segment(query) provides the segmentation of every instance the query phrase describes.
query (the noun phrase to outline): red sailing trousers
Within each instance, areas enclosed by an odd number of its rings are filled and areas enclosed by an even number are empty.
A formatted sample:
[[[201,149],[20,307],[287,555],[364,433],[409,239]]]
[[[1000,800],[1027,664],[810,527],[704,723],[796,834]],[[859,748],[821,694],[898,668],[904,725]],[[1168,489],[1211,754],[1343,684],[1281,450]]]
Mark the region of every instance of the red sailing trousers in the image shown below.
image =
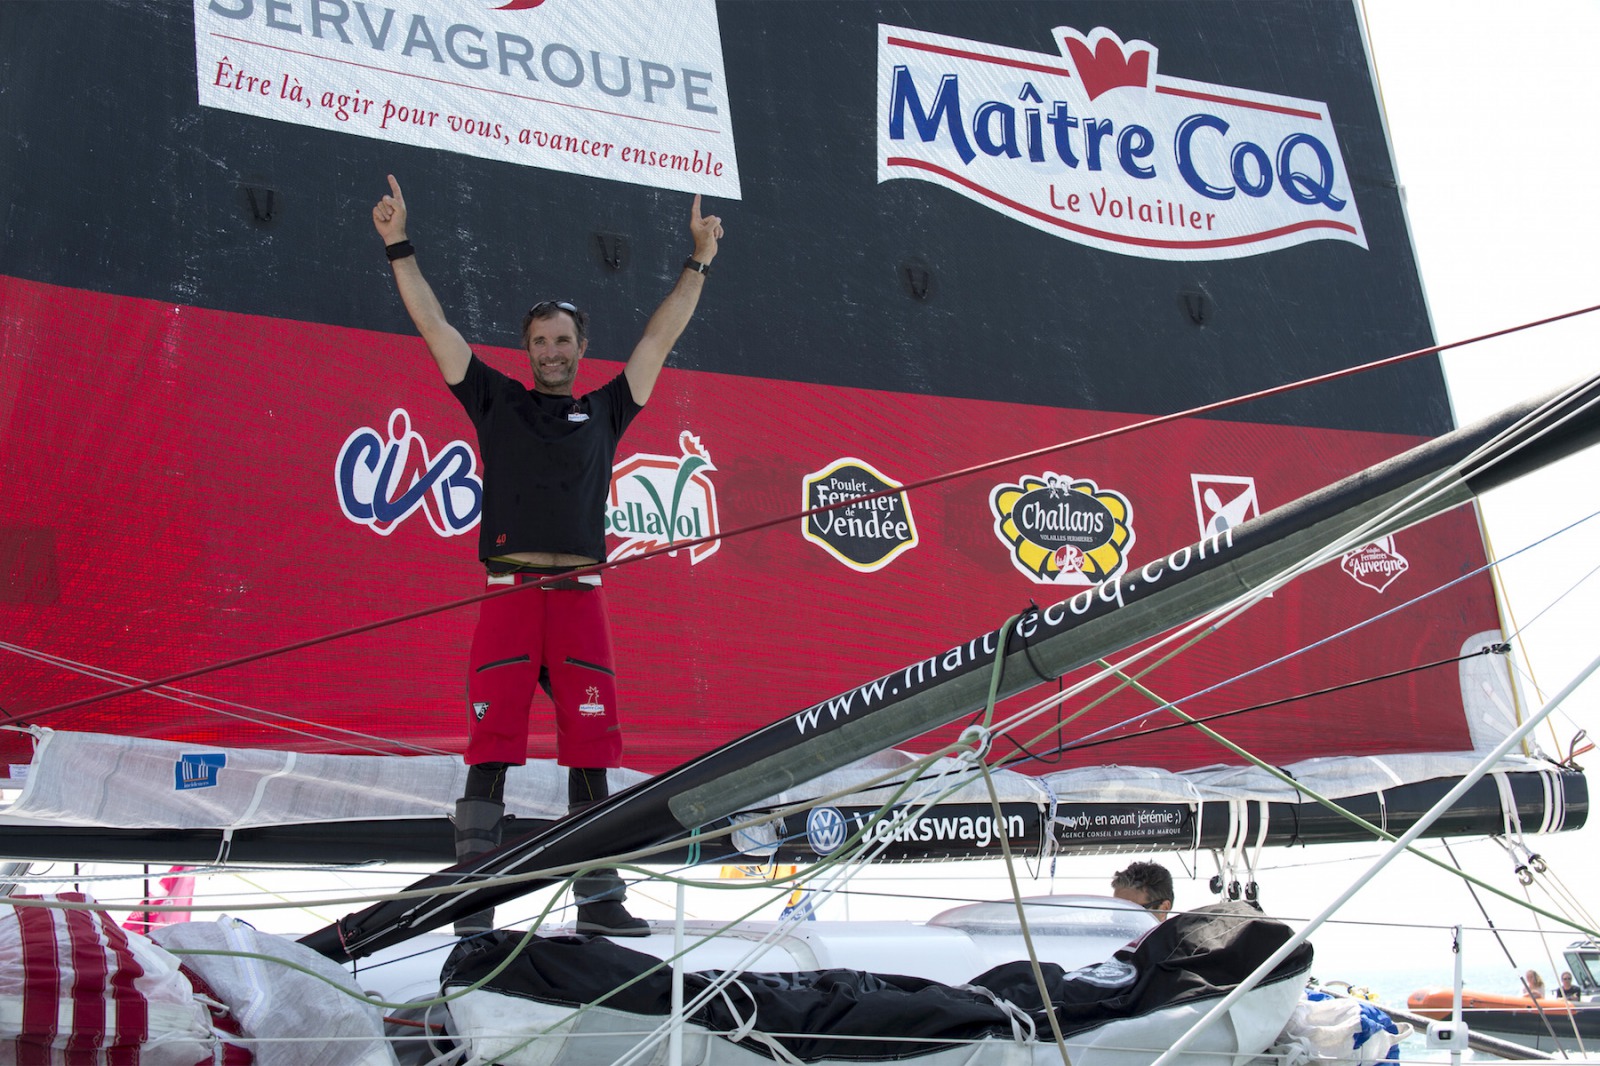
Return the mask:
[[[535,688],[543,681],[555,707],[558,763],[565,766],[601,768],[621,766],[621,729],[616,703],[613,649],[603,589],[596,587],[526,590],[482,602],[469,661],[469,731],[465,762],[470,765],[486,762],[526,763],[530,716]],[[503,588],[508,582],[537,583],[538,573],[490,577],[489,589]]]

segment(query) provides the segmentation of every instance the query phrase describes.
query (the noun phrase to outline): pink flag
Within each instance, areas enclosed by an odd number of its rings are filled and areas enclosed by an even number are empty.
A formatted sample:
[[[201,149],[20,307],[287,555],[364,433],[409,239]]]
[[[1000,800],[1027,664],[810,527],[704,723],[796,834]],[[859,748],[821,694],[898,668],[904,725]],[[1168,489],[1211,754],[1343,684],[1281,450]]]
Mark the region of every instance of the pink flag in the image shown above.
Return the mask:
[[[183,874],[187,867],[175,866],[159,881],[160,893],[141,901],[146,905],[191,905],[193,901],[195,878]],[[136,911],[130,913],[121,927],[147,936],[153,929],[166,925],[189,921],[191,916],[188,912],[166,911]]]

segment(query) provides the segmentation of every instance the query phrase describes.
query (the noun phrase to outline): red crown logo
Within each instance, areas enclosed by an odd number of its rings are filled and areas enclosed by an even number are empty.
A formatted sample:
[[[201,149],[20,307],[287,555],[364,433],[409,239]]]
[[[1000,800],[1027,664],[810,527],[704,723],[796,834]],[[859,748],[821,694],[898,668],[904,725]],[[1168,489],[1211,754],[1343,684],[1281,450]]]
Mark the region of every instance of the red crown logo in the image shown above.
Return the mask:
[[[1154,82],[1157,50],[1147,42],[1136,40],[1125,43],[1112,31],[1103,27],[1096,28],[1086,37],[1074,29],[1059,26],[1055,31],[1061,39],[1064,54],[1070,59],[1091,101],[1113,88],[1128,86],[1147,88]]]

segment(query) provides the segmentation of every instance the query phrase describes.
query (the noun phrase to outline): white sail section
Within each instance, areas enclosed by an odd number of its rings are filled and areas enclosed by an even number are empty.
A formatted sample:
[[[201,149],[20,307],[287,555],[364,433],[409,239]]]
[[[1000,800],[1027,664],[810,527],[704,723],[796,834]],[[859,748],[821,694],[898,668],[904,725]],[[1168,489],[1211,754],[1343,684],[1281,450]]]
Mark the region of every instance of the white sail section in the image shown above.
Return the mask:
[[[36,749],[20,797],[0,810],[0,826],[48,825],[119,828],[234,829],[315,822],[446,817],[464,788],[465,766],[456,758],[311,755],[269,750],[206,748],[138,738],[38,729]],[[1301,798],[1291,786],[1254,767],[1217,766],[1182,772],[1123,766],[1099,766],[1067,770],[1041,777],[1000,770],[992,775],[1002,803],[1032,803],[1051,817],[1069,817],[1072,804],[1122,804],[1130,807],[1178,804],[1196,807],[1219,802],[1295,802]],[[1329,799],[1379,792],[1407,783],[1466,774],[1478,761],[1474,753],[1314,758],[1283,767],[1296,780]],[[771,798],[763,807],[772,808],[834,795],[837,806],[875,806],[890,798],[889,788],[863,789],[887,772],[910,766],[914,756],[893,750],[879,754]],[[566,771],[551,761],[539,761],[511,769],[506,788],[507,812],[523,818],[556,819],[566,814]],[[989,791],[979,777],[960,783],[954,762],[947,759],[922,773],[945,803],[989,803]],[[1547,761],[1515,757],[1501,764],[1500,772],[1554,771]],[[646,779],[642,773],[621,768],[610,772],[613,791]],[[913,788],[901,801],[914,801],[922,792]]]
[[[36,746],[19,798],[0,810],[0,822],[16,825],[43,824],[123,828],[228,829],[319,822],[448,816],[465,786],[466,768],[459,758],[444,756],[395,757],[318,755],[262,749],[217,748],[130,737],[35,728]],[[554,819],[566,814],[566,771],[549,760],[511,769],[505,786],[508,812],[524,818]],[[645,776],[629,770],[612,770],[609,778],[613,790],[631,785]]]
[[[1509,656],[1487,656],[1474,654],[1486,646],[1503,644],[1505,637],[1500,631],[1491,630],[1475,634],[1462,643],[1460,653],[1463,657],[1459,666],[1462,702],[1474,750],[1482,752],[1491,751],[1516,728],[1529,707],[1522,697],[1510,668]]]

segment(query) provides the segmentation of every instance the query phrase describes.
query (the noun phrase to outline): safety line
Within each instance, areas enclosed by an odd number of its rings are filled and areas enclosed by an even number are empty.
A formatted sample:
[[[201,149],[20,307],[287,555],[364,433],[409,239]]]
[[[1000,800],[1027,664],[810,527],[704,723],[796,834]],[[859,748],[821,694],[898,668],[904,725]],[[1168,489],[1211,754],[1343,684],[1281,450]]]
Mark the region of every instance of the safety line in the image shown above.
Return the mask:
[[[668,544],[616,562],[599,563],[560,575],[564,578],[593,574],[715,541],[726,540],[848,506],[927,487],[1031,459],[1248,403],[1406,362],[1410,360],[1524,331],[1600,310],[1600,303],[1452,342],[1435,345],[1160,416],[1149,418],[1078,438],[885,489],[743,526],[731,531]],[[14,716],[10,724],[18,725],[122,695],[129,695],[436,614],[544,585],[552,576],[536,582],[527,582],[349,628],[78,699]]]

